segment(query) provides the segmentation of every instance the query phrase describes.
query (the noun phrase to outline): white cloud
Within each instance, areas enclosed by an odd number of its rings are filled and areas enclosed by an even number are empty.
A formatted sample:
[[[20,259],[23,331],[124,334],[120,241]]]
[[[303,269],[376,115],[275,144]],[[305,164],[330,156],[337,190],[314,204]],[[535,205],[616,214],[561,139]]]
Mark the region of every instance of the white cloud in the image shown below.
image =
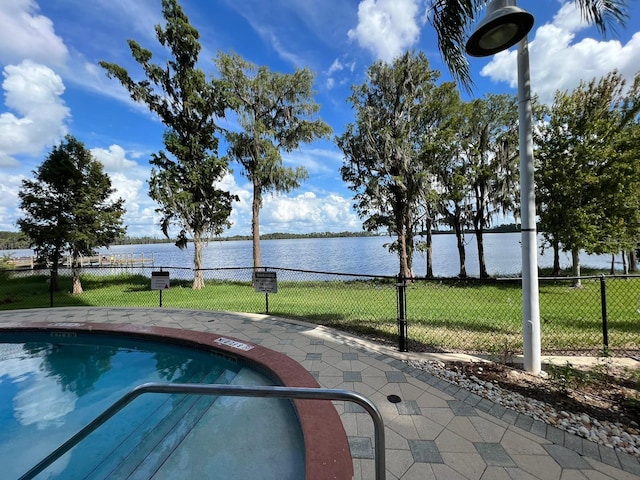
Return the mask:
[[[116,81],[108,79],[102,69],[96,64],[87,61],[83,55],[75,50],[70,53],[62,38],[55,33],[53,23],[49,17],[38,14],[39,7],[35,0],[0,0],[0,64],[12,64],[27,60],[54,68],[57,74],[63,77],[66,82],[76,84],[87,90],[139,107],[130,98],[128,93]],[[154,38],[153,22],[161,18],[155,5],[123,0],[101,1],[101,5],[106,11],[101,18],[117,19],[130,24],[134,30],[146,33],[149,37]],[[85,15],[91,15],[97,5],[84,2],[69,6],[76,9],[87,8]]]
[[[316,176],[320,174],[333,174],[338,171],[342,164],[343,156],[337,149],[310,148],[306,147],[299,150],[294,151],[290,153],[283,153],[283,164],[290,167],[295,168],[302,165],[308,171],[310,175]]]
[[[587,81],[604,76],[614,69],[618,70],[624,78],[630,81],[639,68],[637,60],[640,56],[640,32],[635,33],[624,46],[618,40],[600,41],[587,37],[573,44],[577,32],[585,28],[579,12],[572,4],[564,4],[551,22],[536,29],[535,38],[529,43],[531,86],[533,92],[538,94],[542,102],[551,103],[557,90],[573,90],[581,80]],[[481,71],[481,75],[486,76],[497,82],[507,82],[513,88],[517,88],[517,50],[498,53]]]
[[[307,62],[302,58],[284,45],[274,31],[259,24],[255,24],[253,27],[266,43],[268,43],[281,58],[295,66],[301,68],[306,66]]]
[[[343,70],[346,66],[339,60],[341,59],[336,58],[331,65],[327,73],[330,75],[336,72]]]
[[[358,25],[353,29],[349,30],[348,37],[353,40],[357,40],[360,46],[373,52],[376,57],[386,61],[391,61],[417,42],[419,38],[421,27],[424,23],[424,18],[419,16],[421,2],[417,0],[361,0],[358,9]]]
[[[19,154],[38,155],[44,147],[57,143],[67,132],[66,121],[71,114],[61,97],[65,88],[61,78],[49,68],[26,59],[20,65],[9,65],[4,68],[3,74],[5,79],[2,85],[5,92],[5,105],[18,114],[6,112],[0,114],[0,166],[15,166],[19,163],[12,156]]]
[[[588,28],[589,24],[583,18],[577,6],[573,1],[562,5],[560,9],[553,18],[552,24],[564,31],[576,32]]]
[[[126,203],[127,212],[134,215],[137,221],[139,219],[136,214],[140,210],[139,206],[141,202],[148,203],[150,202],[146,191],[142,191],[145,183],[143,180],[131,178],[125,174],[121,173],[113,173],[109,175],[112,182],[112,186],[115,190],[114,195],[116,198],[120,197],[124,199]]]
[[[16,211],[16,207],[19,203],[18,193],[22,186],[22,181],[25,177],[22,175],[8,175],[4,174],[2,178],[2,183],[0,183],[0,231],[14,231],[16,228],[16,223],[18,213]]]
[[[299,193],[294,193],[289,195],[275,194],[266,195],[263,199],[263,206],[260,212],[260,225],[261,233],[285,232],[304,233],[330,231],[356,231],[361,230],[361,222],[353,212],[351,206],[352,200],[333,193],[319,194],[309,191]],[[222,181],[218,183],[217,187],[231,192],[240,198],[239,202],[234,202],[230,220],[232,224],[231,229],[223,233],[223,236],[242,235],[249,235],[251,231],[251,209],[252,191],[250,183],[238,184],[232,175],[226,175]]]
[[[345,72],[348,74],[343,74],[342,77],[338,83],[341,85],[349,81],[348,73],[354,73],[356,63],[353,61],[347,62],[343,55],[342,58],[336,58],[332,63],[329,68],[325,73],[327,77],[325,84],[327,89],[331,90],[336,84],[336,80],[335,76],[341,72]]]
[[[150,167],[138,163],[127,158],[127,155],[139,155],[135,152],[129,153],[122,146],[113,144],[108,149],[98,148],[91,149],[92,155],[104,165],[105,172],[109,174],[114,190],[113,198],[124,198],[126,212],[123,218],[124,224],[129,226],[127,234],[131,236],[151,235],[151,231],[156,232],[159,221],[159,216],[155,211],[157,204],[149,197],[146,183],[150,176]]]
[[[160,225],[161,216],[155,209],[159,207],[148,195],[143,183],[138,181],[129,181],[120,174],[111,177],[113,185],[116,189],[115,197],[122,197],[125,201],[124,207],[126,211],[123,217],[123,225],[127,227],[126,235],[131,237],[154,236],[162,236]]]
[[[352,200],[328,190],[312,187],[313,191],[303,183],[302,188],[289,194],[270,193],[264,196],[262,208],[260,212],[260,233],[287,232],[302,233],[332,231],[361,231],[361,222],[352,210]],[[233,226],[222,236],[241,235],[248,235],[251,231],[252,199],[253,192],[251,182],[237,183],[240,166],[233,165],[236,175],[227,174],[216,186],[238,196],[240,201],[234,202],[230,220]],[[319,176],[336,175],[343,156],[337,151],[327,148],[310,148],[306,147],[291,153],[283,155],[283,163],[288,166],[304,166],[315,179]]]
[[[165,22],[159,7],[159,2],[151,0],[99,0],[96,2],[89,2],[83,1],[82,4],[91,12],[96,3],[101,7],[110,18],[115,19],[135,31],[144,35],[149,39],[155,39],[155,25],[164,24]]]
[[[134,161],[127,159],[125,150],[120,145],[111,145],[107,151],[107,149],[97,148],[91,149],[91,152],[95,158],[99,160],[104,166],[106,171],[124,171],[131,168],[137,167],[139,165]]]
[[[49,65],[63,65],[66,61],[68,50],[61,38],[55,34],[52,22],[49,18],[38,14],[38,4],[33,0],[3,0],[0,4],[0,63],[8,64],[27,59]]]
[[[353,231],[361,229],[361,223],[351,209],[351,200],[338,195],[331,194],[321,197],[312,192],[305,192],[295,196],[270,196],[265,199],[263,209],[261,213],[261,229],[262,233],[279,232],[291,232],[302,233],[332,231]]]
[[[110,79],[107,77],[104,69],[98,65],[88,62],[80,55],[73,55],[70,60],[70,64],[62,73],[67,81],[79,86],[86,90],[108,97],[112,98],[132,107],[133,109],[147,113],[148,109],[140,103],[132,101],[129,92],[115,79]]]

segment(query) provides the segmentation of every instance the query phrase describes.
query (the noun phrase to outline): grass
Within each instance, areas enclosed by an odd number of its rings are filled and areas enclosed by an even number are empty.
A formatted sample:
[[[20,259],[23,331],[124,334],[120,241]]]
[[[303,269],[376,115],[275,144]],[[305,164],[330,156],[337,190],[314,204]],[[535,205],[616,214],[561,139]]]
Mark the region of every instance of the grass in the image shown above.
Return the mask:
[[[406,288],[407,317],[412,350],[423,348],[489,353],[497,357],[510,355],[522,350],[521,290],[518,282],[497,282],[483,283],[476,281],[443,280],[429,282],[417,281]],[[278,316],[302,319],[356,333],[375,336],[392,343],[397,343],[397,307],[395,281],[278,281],[278,293],[268,295],[269,313]],[[571,288],[569,281],[542,282],[540,289],[541,334],[543,351],[582,350],[596,351],[602,348],[602,308],[600,302],[600,280],[583,280],[583,288]],[[84,274],[82,278],[84,293],[76,296],[69,294],[71,278],[60,276],[60,290],[53,295],[54,306],[158,307],[161,293],[150,289],[150,279],[142,275],[100,275]],[[215,281],[209,280],[203,290],[192,290],[190,279],[171,279],[171,288],[163,292],[162,303],[165,308],[176,308],[266,313],[266,295],[255,292],[249,282]],[[607,279],[607,305],[609,321],[609,349],[638,351],[640,343],[640,279]],[[0,278],[0,310],[49,307],[48,277],[41,275],[15,275],[5,272]]]

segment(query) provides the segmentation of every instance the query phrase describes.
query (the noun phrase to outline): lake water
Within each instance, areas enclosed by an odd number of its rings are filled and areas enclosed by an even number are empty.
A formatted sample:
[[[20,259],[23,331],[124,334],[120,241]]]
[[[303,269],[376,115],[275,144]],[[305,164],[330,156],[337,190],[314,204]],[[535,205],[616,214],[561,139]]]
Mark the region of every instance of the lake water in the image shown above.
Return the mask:
[[[266,240],[261,241],[263,266],[329,272],[393,276],[399,272],[397,255],[390,252],[383,246],[393,241],[389,236],[373,237],[317,238]],[[521,246],[519,233],[497,233],[484,235],[485,258],[489,274],[493,276],[516,275],[521,271]],[[193,245],[182,251],[170,243],[166,244],[128,245],[113,246],[109,249],[100,249],[100,254],[143,254],[146,258],[154,254],[154,267],[193,267]],[[237,267],[250,267],[252,263],[252,245],[250,240],[242,241],[211,241],[203,248],[204,268]],[[433,235],[433,271],[435,276],[448,277],[458,275],[459,268],[455,234]],[[479,275],[477,248],[474,235],[470,234],[465,236],[466,246],[466,268],[469,276]],[[611,255],[587,255],[583,253],[581,257],[582,266],[606,269],[610,267]],[[424,276],[426,272],[426,257],[418,252],[414,259],[414,272],[416,276]],[[539,267],[551,267],[553,263],[552,250],[545,250],[545,255],[539,254]],[[0,255],[25,256],[34,254],[31,250],[0,251]],[[562,268],[571,266],[571,256],[567,253],[561,253],[561,264]]]

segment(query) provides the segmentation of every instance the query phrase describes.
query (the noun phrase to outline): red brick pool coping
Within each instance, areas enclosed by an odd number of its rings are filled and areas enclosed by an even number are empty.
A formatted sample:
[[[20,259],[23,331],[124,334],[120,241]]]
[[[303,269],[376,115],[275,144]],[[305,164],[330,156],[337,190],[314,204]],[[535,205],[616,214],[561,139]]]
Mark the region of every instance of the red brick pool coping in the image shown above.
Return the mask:
[[[318,382],[302,365],[285,355],[253,343],[225,335],[164,327],[123,324],[89,323],[83,322],[14,322],[9,325],[0,325],[0,331],[76,331],[106,334],[123,334],[136,337],[222,352],[229,356],[240,359],[251,365],[264,370],[283,385],[291,387],[321,388]],[[305,480],[353,479],[353,465],[346,434],[340,418],[332,403],[325,400],[294,400],[305,443]]]

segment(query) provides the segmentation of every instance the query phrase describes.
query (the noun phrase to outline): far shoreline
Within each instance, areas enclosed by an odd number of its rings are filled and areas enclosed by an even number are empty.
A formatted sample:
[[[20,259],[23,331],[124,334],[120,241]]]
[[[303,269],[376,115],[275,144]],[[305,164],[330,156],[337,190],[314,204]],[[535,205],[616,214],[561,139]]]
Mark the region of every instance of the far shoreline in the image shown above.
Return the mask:
[[[386,233],[359,231],[344,231],[340,232],[322,232],[300,233],[282,232],[268,233],[260,236],[260,240],[303,239],[334,238],[365,237],[373,237],[390,236]],[[0,250],[17,250],[30,248],[28,239],[20,232],[0,231]],[[132,237],[125,236],[110,245],[129,245],[175,243],[175,239],[170,238],[150,236]],[[520,225],[514,224],[506,224],[483,230],[483,234],[502,233],[512,233],[520,231]],[[203,241],[207,242],[247,241],[252,239],[251,235],[236,235],[208,238]],[[456,233],[452,230],[432,230],[431,235],[452,235]],[[464,234],[475,234],[473,229],[465,229]],[[426,232],[418,232],[415,237],[424,237]]]

